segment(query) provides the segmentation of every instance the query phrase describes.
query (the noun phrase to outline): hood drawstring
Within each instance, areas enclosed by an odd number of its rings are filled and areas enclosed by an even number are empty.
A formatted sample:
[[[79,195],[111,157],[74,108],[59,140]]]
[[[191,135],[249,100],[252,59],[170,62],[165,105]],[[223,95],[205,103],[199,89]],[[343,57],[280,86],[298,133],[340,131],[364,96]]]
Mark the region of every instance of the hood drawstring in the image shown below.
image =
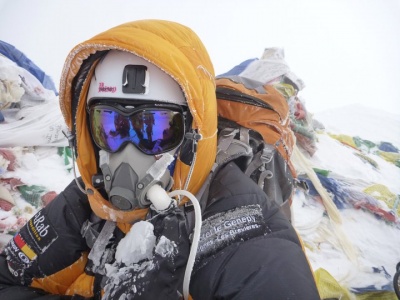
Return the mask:
[[[71,149],[72,155],[72,167],[75,181],[79,189],[82,193],[87,194],[86,190],[83,188],[78,179],[76,174],[75,163],[76,163],[75,156],[75,148],[74,144],[75,140],[75,135],[68,131],[69,132],[62,131],[64,135],[67,139],[68,140],[69,148]]]
[[[203,138],[201,134],[197,132],[198,131],[194,129],[190,132],[188,132],[185,134],[185,138],[187,139],[191,139],[193,141],[192,146],[193,158],[185,184],[183,189],[187,191],[188,187],[192,174],[193,173],[197,155],[197,149],[198,141],[202,139]]]

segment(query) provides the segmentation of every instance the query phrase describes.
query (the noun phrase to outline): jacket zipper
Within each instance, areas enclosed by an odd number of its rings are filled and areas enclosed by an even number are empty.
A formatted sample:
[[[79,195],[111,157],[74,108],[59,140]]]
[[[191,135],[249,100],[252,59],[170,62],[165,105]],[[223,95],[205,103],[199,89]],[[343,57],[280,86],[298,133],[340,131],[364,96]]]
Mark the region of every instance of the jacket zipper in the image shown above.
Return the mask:
[[[227,100],[241,103],[256,106],[275,111],[272,106],[262,101],[255,97],[250,96],[246,94],[230,89],[226,88],[218,88],[216,92],[217,99]]]

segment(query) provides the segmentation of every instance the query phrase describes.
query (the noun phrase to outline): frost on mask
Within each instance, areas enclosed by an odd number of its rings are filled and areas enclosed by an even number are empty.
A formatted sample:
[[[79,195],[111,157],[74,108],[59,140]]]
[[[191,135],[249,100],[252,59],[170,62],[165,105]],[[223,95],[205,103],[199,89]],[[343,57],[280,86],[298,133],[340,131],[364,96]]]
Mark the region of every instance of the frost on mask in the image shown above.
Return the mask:
[[[150,222],[144,221],[140,221],[132,226],[130,230],[117,246],[114,263],[105,265],[106,271],[107,281],[104,289],[105,293],[102,299],[135,299],[146,293],[146,289],[157,274],[159,267],[160,259],[172,259],[177,252],[177,247],[175,243],[164,236],[156,237],[153,232],[154,226]]]

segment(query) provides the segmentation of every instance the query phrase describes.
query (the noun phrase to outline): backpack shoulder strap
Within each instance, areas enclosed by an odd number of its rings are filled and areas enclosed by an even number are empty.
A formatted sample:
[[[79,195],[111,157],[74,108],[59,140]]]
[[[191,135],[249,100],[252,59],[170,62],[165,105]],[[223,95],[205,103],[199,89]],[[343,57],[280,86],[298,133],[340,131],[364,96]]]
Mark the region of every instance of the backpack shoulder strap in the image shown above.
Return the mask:
[[[218,138],[217,153],[215,162],[210,172],[196,196],[199,201],[202,212],[203,213],[207,203],[210,185],[215,175],[221,167],[232,161],[242,158],[245,160],[245,167],[252,158],[253,154],[252,148],[249,144],[249,130],[243,127],[237,128],[226,127],[220,131]],[[185,205],[185,211],[187,222],[188,233],[192,231],[194,227],[194,217],[193,208],[189,201]],[[238,134],[240,138],[236,138]]]
[[[255,172],[257,169],[261,172],[257,183],[263,190],[264,186],[264,180],[267,178],[271,178],[273,175],[272,171],[268,168],[265,166],[272,161],[275,152],[275,148],[271,145],[264,142],[263,141],[263,146],[261,150],[255,154],[253,159],[248,166],[245,171],[245,175],[249,176]]]
[[[249,130],[242,127],[238,128],[234,128],[226,127],[220,131],[218,138],[217,153],[215,162],[210,172],[198,193],[196,195],[197,199],[199,199],[202,210],[205,208],[208,196],[208,192],[210,184],[214,176],[219,170],[223,166],[232,161],[237,159],[242,158],[246,161],[245,163],[246,167],[247,165],[253,157],[253,152],[252,148],[249,144]],[[236,137],[239,133],[239,139]]]
[[[216,163],[218,167],[238,158],[243,157],[248,161],[252,160],[253,152],[252,148],[249,143],[249,129],[242,127],[238,128],[226,128],[222,129],[219,135],[218,140]],[[239,134],[239,139],[235,137]]]

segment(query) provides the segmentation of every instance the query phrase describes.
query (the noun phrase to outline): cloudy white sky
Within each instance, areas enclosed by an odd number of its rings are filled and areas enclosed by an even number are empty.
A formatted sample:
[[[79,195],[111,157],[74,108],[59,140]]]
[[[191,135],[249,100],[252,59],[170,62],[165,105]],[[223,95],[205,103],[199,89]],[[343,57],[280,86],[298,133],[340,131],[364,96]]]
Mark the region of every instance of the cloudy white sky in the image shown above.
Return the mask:
[[[306,87],[301,93],[309,111],[316,112],[355,103],[360,103],[373,108],[381,108],[389,112],[400,114],[399,84],[400,80],[400,0],[252,0],[248,1],[228,0],[107,0],[0,0],[0,39],[14,45],[22,51],[58,83],[64,61],[68,53],[75,45],[108,28],[132,20],[152,18],[166,19],[182,23],[190,27],[200,36],[208,50],[215,67],[216,74],[224,73],[237,64],[249,58],[261,57],[265,47],[282,47],[291,70],[305,82]]]

